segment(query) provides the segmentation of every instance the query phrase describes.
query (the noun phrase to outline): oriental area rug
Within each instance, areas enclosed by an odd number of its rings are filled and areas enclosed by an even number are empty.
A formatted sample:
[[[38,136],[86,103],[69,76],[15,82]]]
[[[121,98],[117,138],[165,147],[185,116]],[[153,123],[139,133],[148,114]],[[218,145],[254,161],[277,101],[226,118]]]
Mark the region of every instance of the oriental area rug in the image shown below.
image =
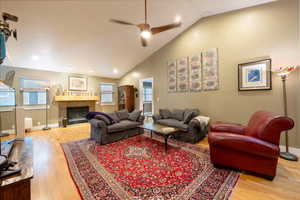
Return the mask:
[[[238,173],[233,171],[214,168],[210,161],[208,149],[195,145],[185,143],[170,139],[168,143],[168,151],[165,153],[163,139],[157,136],[152,139],[145,135],[141,135],[110,144],[106,145],[99,145],[90,139],[64,143],[62,145],[71,175],[76,185],[82,199],[87,200],[194,200],[221,200],[228,199],[239,177]]]

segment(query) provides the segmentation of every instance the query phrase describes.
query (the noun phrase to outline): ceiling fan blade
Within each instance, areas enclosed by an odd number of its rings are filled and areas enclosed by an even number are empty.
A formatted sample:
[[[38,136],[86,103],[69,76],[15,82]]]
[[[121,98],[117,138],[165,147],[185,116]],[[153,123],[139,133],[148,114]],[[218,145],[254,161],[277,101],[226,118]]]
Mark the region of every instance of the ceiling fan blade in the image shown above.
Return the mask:
[[[143,47],[147,47],[147,43],[148,44],[146,39],[142,37],[141,38],[141,42]]]
[[[152,35],[153,34],[155,34],[165,31],[175,28],[180,27],[181,25],[181,23],[172,23],[174,24],[169,24],[164,26],[156,27],[151,28]]]
[[[13,30],[13,36],[15,39],[16,41],[18,37],[17,38],[18,34],[17,36],[17,30],[15,30],[17,29]]]
[[[137,26],[135,24],[128,22],[120,20],[112,19],[110,19],[110,22],[119,24],[124,25],[130,25]]]

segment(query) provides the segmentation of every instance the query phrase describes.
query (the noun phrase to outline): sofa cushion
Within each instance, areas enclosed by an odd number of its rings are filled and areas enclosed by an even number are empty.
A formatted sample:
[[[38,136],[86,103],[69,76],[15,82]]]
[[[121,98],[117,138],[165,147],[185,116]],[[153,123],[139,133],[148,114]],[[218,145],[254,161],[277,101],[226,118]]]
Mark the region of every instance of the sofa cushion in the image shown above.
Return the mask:
[[[172,119],[176,119],[180,121],[183,121],[185,110],[180,109],[176,109],[172,111]]]
[[[172,114],[170,110],[166,109],[159,109],[159,113],[162,118],[164,119],[168,119],[172,117]]]
[[[124,109],[124,110],[117,111],[116,113],[118,116],[120,120],[127,120],[129,118],[129,114],[127,110]]]
[[[188,125],[183,123],[183,121],[179,121],[175,119],[160,119],[162,120],[158,120],[156,123],[167,126],[172,127],[174,127],[186,132],[188,131]]]
[[[129,120],[123,120],[118,123],[113,124],[107,127],[108,131],[108,133],[111,133],[123,131],[130,129],[136,128],[140,125],[142,124],[138,122],[134,122]]]
[[[129,113],[129,115],[128,119],[132,121],[138,121],[139,118],[142,112],[143,111],[137,110],[132,111],[134,112]]]
[[[190,110],[185,110],[183,118],[183,122],[186,124],[188,124],[190,122],[194,115],[194,112]]]
[[[108,117],[107,117],[104,115],[103,115],[99,114],[101,115],[97,115],[93,118],[104,121],[106,124],[107,125],[108,125],[112,124]]]
[[[120,119],[116,113],[114,112],[112,113],[107,113],[107,115],[111,117],[114,121],[114,123],[118,123],[120,120]]]

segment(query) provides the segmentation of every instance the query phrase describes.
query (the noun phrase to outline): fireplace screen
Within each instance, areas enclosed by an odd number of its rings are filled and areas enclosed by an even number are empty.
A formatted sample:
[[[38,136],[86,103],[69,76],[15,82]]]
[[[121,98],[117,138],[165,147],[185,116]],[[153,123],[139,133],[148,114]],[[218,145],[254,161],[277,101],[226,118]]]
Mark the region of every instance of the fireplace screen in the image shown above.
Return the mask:
[[[87,122],[86,115],[87,115],[89,111],[89,107],[68,107],[67,110],[68,125],[73,124],[83,123]]]

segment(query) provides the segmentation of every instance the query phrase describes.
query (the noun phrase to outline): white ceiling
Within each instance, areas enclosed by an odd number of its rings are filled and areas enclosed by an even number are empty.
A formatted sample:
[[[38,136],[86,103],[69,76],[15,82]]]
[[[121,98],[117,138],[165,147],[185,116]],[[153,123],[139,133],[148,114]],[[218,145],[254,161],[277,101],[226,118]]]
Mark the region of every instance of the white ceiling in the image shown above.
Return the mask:
[[[183,23],[182,27],[162,33],[153,37],[148,47],[145,48],[141,47],[138,28],[109,23],[110,18],[122,19],[138,24],[144,21],[144,0],[73,0],[69,1],[57,0],[0,0],[0,10],[19,16],[19,23],[12,25],[18,29],[19,38],[17,42],[10,38],[8,44],[8,50],[9,58],[5,63],[12,66],[53,71],[95,75],[104,77],[119,78],[164,45],[201,18],[205,16],[213,15],[219,13],[273,1],[271,0],[148,0],[149,14],[149,21],[152,26],[157,26],[172,23],[176,15],[180,15]],[[118,69],[118,73],[113,73],[114,69]]]

